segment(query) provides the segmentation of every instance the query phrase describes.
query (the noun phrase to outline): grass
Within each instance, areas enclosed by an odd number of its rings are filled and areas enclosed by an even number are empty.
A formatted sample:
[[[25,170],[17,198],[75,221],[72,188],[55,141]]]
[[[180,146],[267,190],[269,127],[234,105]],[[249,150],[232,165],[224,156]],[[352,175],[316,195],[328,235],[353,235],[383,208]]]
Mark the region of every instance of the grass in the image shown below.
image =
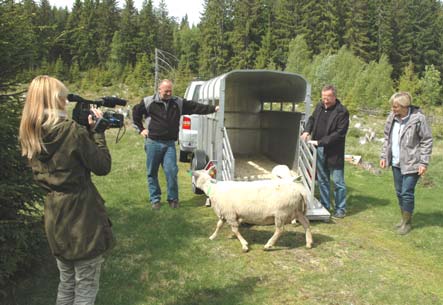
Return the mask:
[[[442,185],[443,145],[436,142],[431,166],[427,175],[429,183],[418,184],[416,195],[417,204],[413,230],[406,236],[396,236],[392,226],[400,219],[390,171],[382,171],[380,175],[375,175],[352,165],[346,165],[346,179],[348,187],[348,216],[342,220],[311,223],[315,248],[308,250],[304,248],[304,238],[302,227],[289,225],[273,251],[265,252],[261,249],[273,233],[273,226],[255,226],[242,228],[243,235],[250,243],[250,253],[242,253],[240,243],[230,237],[230,231],[226,226],[214,242],[207,239],[215,228],[216,218],[211,209],[204,207],[204,197],[192,194],[187,172],[188,164],[180,164],[179,176],[181,207],[175,211],[164,204],[158,212],[149,207],[145,173],[145,156],[142,139],[130,129],[119,144],[114,144],[115,129],[106,134],[113,158],[113,169],[110,175],[93,179],[107,203],[118,242],[103,266],[97,305],[139,305],[162,304],[166,305],[295,304],[443,304],[443,258],[441,254],[443,247],[443,212],[441,208],[441,191],[436,188]],[[39,266],[17,287],[17,305],[45,305],[54,303],[58,280],[58,273],[53,259],[48,254],[48,261]],[[379,147],[361,149],[350,137],[347,147],[367,153],[364,158],[370,160],[378,158]],[[162,172],[160,180],[165,181]]]

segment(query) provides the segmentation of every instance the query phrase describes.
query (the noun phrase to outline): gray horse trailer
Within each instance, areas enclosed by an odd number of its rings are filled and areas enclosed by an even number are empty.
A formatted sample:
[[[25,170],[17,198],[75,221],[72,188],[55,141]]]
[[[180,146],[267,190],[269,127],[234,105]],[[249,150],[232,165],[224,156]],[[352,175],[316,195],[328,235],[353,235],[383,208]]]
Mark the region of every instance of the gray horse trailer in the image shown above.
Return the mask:
[[[314,196],[315,170],[316,154],[315,147],[300,140],[301,127],[303,123],[304,113],[296,111],[300,104],[304,103],[304,111],[309,114],[311,104],[310,85],[304,77],[297,74],[277,71],[263,70],[235,70],[204,82],[200,88],[198,100],[201,103],[219,106],[219,112],[199,117],[197,141],[197,148],[194,152],[191,161],[191,170],[206,168],[211,164],[216,165],[215,180],[246,180],[269,179],[272,168],[278,164],[285,164],[295,173],[300,174],[305,185],[309,192],[308,210],[307,214],[309,219],[327,220],[331,215],[318,201]],[[192,182],[194,192],[201,193]]]

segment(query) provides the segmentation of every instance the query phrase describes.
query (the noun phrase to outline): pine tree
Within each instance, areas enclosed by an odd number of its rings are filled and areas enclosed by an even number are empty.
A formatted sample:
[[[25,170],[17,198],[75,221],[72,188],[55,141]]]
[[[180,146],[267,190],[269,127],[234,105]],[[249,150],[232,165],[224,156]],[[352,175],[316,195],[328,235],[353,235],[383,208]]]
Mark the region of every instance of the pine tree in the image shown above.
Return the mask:
[[[123,52],[125,53],[118,55],[122,61],[124,65],[130,64],[133,68],[135,66],[137,57],[137,43],[139,30],[137,24],[137,18],[138,13],[134,5],[134,0],[125,0],[125,5],[121,13],[121,19],[119,31],[120,33],[120,43],[122,44]]]
[[[415,64],[418,71],[423,72],[426,66],[435,64],[437,66],[441,66],[440,57],[441,49],[440,42],[441,28],[437,28],[438,23],[435,22],[439,19],[439,11],[441,15],[441,6],[437,0],[408,0],[409,4],[408,9],[414,37],[413,38],[413,47],[411,50],[412,56],[412,60]]]
[[[288,53],[289,43],[296,35],[296,22],[297,18],[295,9],[296,7],[294,0],[276,0],[273,5],[272,34],[272,61],[278,70],[284,70],[286,64]]]
[[[326,53],[338,50],[339,42],[339,38],[337,32],[337,25],[338,19],[333,1],[324,0],[319,1],[302,1],[302,6],[299,13],[303,16],[298,26],[298,32],[305,35],[305,37],[310,37],[307,41],[309,47],[313,54],[318,54],[322,52]]]
[[[1,22],[0,31],[0,91],[4,90],[10,84],[14,82],[21,70],[32,68],[36,62],[36,55],[33,48],[37,41],[33,28],[30,12],[25,10],[23,6],[19,4],[14,4],[12,1],[8,3],[0,4],[0,18]]]
[[[96,31],[97,43],[97,55],[99,60],[98,64],[101,66],[104,66],[108,60],[111,48],[112,39],[115,31],[118,30],[118,26],[120,22],[120,18],[117,0],[103,0],[98,2],[97,17],[97,27]]]
[[[344,40],[349,49],[351,49],[356,55],[369,62],[371,58],[370,50],[371,48],[369,36],[369,22],[368,16],[369,12],[368,5],[367,1],[360,0],[356,1],[352,1],[349,6],[348,14],[346,20],[346,29]]]
[[[392,0],[392,3],[390,16],[391,22],[392,41],[391,45],[387,44],[385,49],[390,53],[387,53],[394,69],[393,74],[394,79],[398,79],[403,69],[412,59],[411,55],[414,47],[413,44],[413,30],[412,25],[413,23],[408,12],[406,0]],[[390,52],[388,48],[388,47],[390,47]]]
[[[199,65],[200,69],[200,75],[204,78],[210,78],[226,71],[228,67],[228,62],[231,54],[231,50],[228,42],[228,34],[231,29],[231,0],[204,0],[204,11],[199,25],[201,36],[201,42],[200,61]]]
[[[158,25],[157,26],[157,32],[155,44],[156,48],[163,50],[172,54],[176,53],[174,49],[173,50],[174,32],[178,26],[173,18],[169,17],[169,12],[168,12],[166,4],[164,0],[160,0],[159,7],[155,10],[155,14]]]
[[[199,62],[200,40],[200,33],[199,28],[195,26],[190,28],[187,18],[184,18],[181,23],[180,27],[176,34],[177,37],[175,47],[178,53],[177,54],[179,61],[178,67],[179,71],[185,71],[187,74],[197,76],[199,69]]]
[[[268,68],[272,60],[273,43],[272,34],[272,27],[273,14],[272,10],[273,8],[271,0],[260,0],[261,4],[261,8],[262,30],[262,36],[260,39],[260,46],[257,52],[255,67],[258,69]]]
[[[154,56],[154,52],[156,45],[155,43],[157,39],[158,27],[158,22],[154,12],[152,0],[144,0],[138,19],[138,25],[139,31],[137,37],[137,53],[141,53],[146,54],[149,61],[152,61]]]
[[[93,67],[99,62],[97,51],[98,47],[98,41],[96,36],[97,22],[97,3],[93,0],[86,0],[83,2],[79,0],[76,0],[73,7],[72,12],[68,19],[68,38],[70,51],[73,61],[78,61],[78,62],[82,71]]]
[[[255,67],[255,61],[260,44],[260,39],[263,35],[261,29],[262,21],[260,2],[255,0],[239,0],[234,3],[232,20],[233,18],[233,28],[229,35],[229,41],[232,48],[233,55],[230,62],[230,66],[234,69],[249,69]]]

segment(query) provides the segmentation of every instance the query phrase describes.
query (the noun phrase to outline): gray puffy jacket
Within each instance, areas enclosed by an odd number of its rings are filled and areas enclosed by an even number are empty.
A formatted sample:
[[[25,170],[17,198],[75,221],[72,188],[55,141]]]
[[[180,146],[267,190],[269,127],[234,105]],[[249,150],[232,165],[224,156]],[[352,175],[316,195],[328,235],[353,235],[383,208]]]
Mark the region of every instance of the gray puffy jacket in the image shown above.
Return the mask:
[[[400,170],[403,175],[413,173],[417,173],[419,165],[427,167],[431,157],[433,141],[431,130],[424,115],[418,107],[411,106],[410,118],[404,127],[400,136]],[[386,160],[387,166],[392,165],[392,151],[391,134],[394,121],[394,114],[390,113],[387,119],[384,130],[384,142],[380,158]]]

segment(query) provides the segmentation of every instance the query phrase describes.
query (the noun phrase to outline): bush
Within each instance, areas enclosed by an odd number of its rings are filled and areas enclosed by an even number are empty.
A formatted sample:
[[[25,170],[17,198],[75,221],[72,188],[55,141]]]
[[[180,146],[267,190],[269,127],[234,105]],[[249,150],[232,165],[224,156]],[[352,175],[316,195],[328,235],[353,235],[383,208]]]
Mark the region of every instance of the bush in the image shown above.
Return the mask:
[[[22,105],[19,99],[4,95],[0,95],[0,112],[2,116],[0,123],[0,165],[0,213],[0,287],[4,287],[20,269],[30,265],[37,259],[39,251],[37,249],[43,239],[41,220],[41,205],[43,194],[33,181],[32,174],[26,160],[21,156],[18,141],[18,130],[20,113]],[[5,294],[4,288],[0,288],[0,297]]]

